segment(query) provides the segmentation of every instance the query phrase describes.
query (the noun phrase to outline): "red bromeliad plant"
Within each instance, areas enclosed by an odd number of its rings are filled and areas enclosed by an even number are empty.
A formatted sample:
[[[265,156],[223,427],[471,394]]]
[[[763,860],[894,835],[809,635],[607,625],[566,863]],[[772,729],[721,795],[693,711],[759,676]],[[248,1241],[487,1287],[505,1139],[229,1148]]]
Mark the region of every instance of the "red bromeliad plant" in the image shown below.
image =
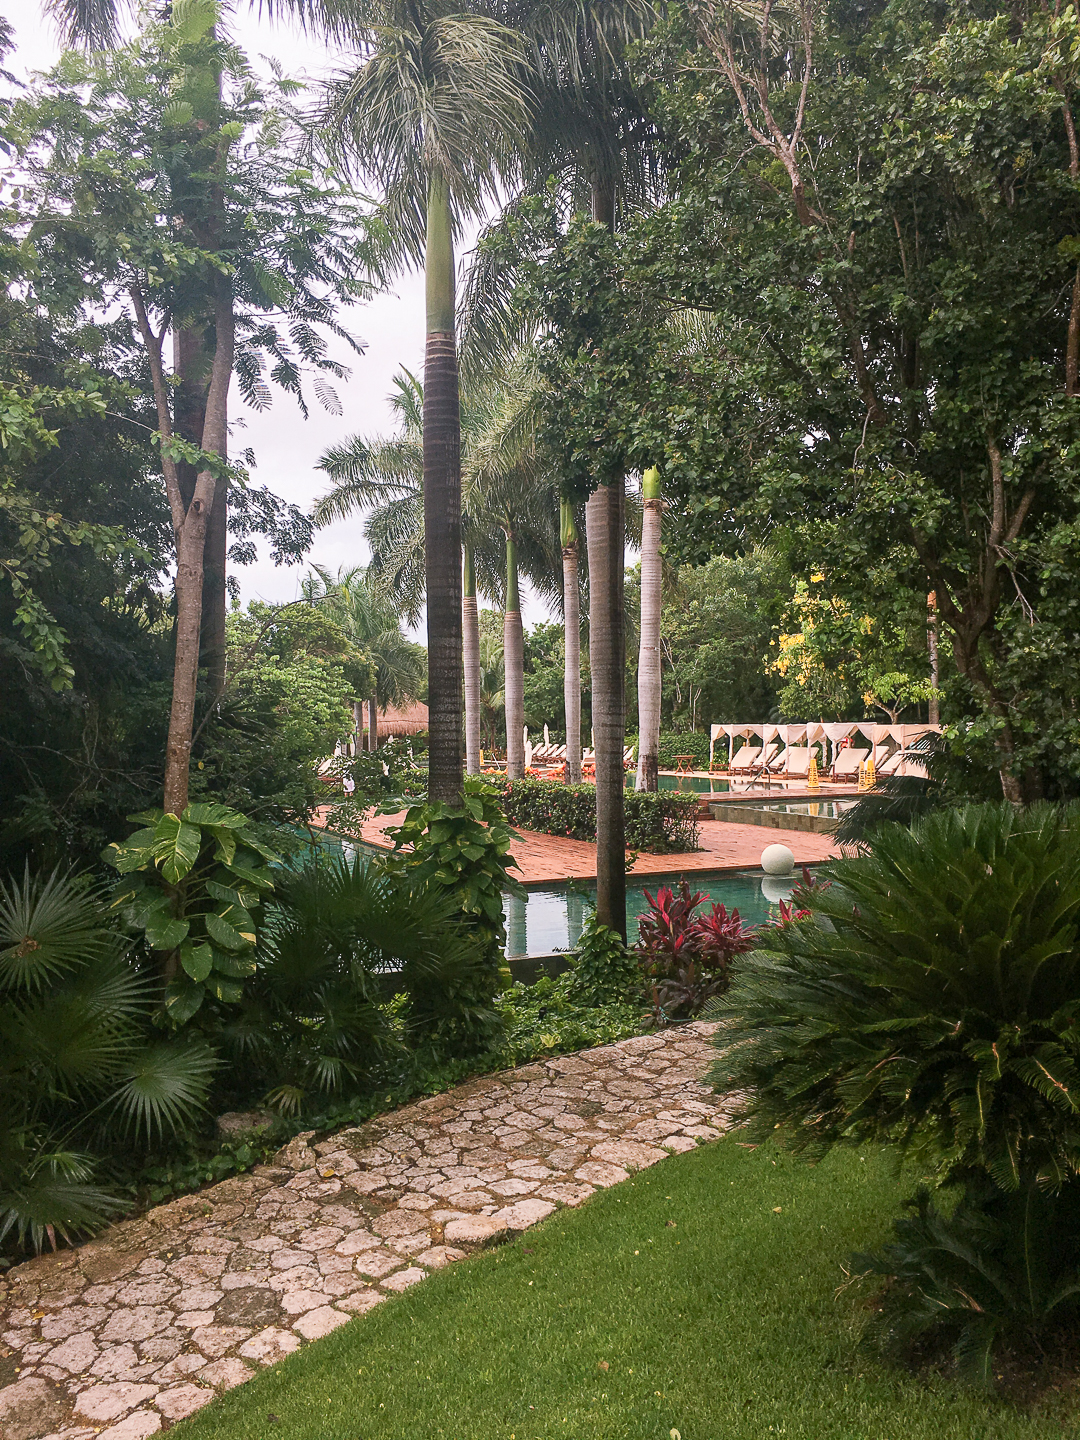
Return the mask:
[[[655,1018],[680,1018],[698,1013],[708,1000],[728,989],[733,957],[750,949],[755,943],[754,930],[745,928],[736,908],[729,913],[723,904],[713,904],[709,913],[695,914],[706,896],[700,892],[692,894],[685,878],[680,880],[677,894],[667,885],[658,889],[655,899],[645,890],[649,911],[640,917],[638,953],[644,974],[652,983]]]

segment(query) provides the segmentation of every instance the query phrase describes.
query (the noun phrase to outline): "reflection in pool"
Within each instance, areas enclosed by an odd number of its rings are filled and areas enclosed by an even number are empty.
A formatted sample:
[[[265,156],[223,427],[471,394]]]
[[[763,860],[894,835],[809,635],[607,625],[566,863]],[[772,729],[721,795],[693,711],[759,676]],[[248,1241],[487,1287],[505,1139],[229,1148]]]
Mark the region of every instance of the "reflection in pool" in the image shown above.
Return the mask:
[[[542,955],[572,949],[578,942],[586,918],[595,902],[595,886],[587,881],[528,890],[526,897],[504,896],[508,957]],[[724,903],[729,911],[736,907],[744,924],[753,925],[778,918],[777,902],[788,899],[798,877],[779,878],[765,876],[758,872],[736,873],[705,872],[686,875],[693,892],[705,892],[709,902]],[[679,877],[675,875],[636,878],[627,887],[627,918],[629,939],[636,940],[638,917],[649,908],[643,892],[646,888],[653,896],[662,884],[676,885]]]

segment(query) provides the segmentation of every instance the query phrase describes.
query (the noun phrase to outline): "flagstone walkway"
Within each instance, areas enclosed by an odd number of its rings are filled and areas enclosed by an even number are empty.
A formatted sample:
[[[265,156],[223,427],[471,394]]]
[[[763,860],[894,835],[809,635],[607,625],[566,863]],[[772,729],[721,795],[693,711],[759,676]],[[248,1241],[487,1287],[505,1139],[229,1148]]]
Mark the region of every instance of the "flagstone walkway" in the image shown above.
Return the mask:
[[[311,1145],[313,1134],[298,1136],[267,1165],[117,1225],[89,1244],[27,1262],[0,1277],[0,1440],[145,1440],[309,1341],[319,1338],[447,1264],[541,1222],[559,1206],[574,1206],[639,1169],[717,1137],[727,1124],[725,1102],[700,1082],[712,1056],[711,1025],[700,1022],[484,1077]]]

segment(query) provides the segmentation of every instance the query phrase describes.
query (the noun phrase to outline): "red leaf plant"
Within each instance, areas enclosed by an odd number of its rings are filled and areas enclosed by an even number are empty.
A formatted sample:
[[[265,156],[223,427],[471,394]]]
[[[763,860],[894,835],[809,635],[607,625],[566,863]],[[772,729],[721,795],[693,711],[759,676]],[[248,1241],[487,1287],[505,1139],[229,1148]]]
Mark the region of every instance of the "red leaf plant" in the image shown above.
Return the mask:
[[[667,885],[658,889],[655,898],[646,890],[642,891],[650,909],[639,918],[639,942],[637,951],[644,974],[652,984],[654,1015],[657,1022],[696,1015],[709,999],[728,990],[733,957],[750,949],[756,942],[755,930],[744,926],[736,908],[729,913],[723,904],[712,904],[710,912],[695,913],[706,898],[703,892],[692,893],[685,878],[679,880],[678,895]]]

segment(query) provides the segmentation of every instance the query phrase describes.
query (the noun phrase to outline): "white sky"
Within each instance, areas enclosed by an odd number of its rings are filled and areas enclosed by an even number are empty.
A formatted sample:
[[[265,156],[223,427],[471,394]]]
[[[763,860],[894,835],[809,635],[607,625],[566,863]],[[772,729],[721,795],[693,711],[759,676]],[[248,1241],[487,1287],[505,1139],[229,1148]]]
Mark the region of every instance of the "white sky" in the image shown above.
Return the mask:
[[[349,381],[332,381],[343,405],[343,416],[328,415],[313,399],[309,401],[310,418],[305,421],[291,398],[277,392],[270,410],[259,414],[244,407],[234,386],[230,406],[235,454],[251,446],[258,462],[252,480],[306,510],[327,487],[327,480],[314,466],[326,447],[355,433],[370,435],[390,432],[393,423],[387,399],[394,374],[403,365],[418,375],[422,373],[424,330],[424,285],[420,273],[401,274],[389,292],[341,313],[343,325],[367,344],[362,357],[331,337],[331,354],[352,369]],[[232,35],[257,67],[260,55],[278,59],[288,76],[317,80],[334,68],[339,56],[288,19],[271,21],[245,4],[236,4],[229,22]],[[15,29],[16,47],[6,67],[19,76],[52,66],[62,48],[54,23],[43,16],[38,0],[17,0],[6,12]],[[307,566],[275,567],[267,554],[251,566],[236,568],[244,602],[255,598],[278,602],[294,599]],[[358,515],[318,532],[308,558],[332,569],[365,562],[370,556],[362,535],[362,517]],[[547,617],[546,607],[523,585],[523,617],[527,626]],[[415,638],[424,639],[422,624]]]

